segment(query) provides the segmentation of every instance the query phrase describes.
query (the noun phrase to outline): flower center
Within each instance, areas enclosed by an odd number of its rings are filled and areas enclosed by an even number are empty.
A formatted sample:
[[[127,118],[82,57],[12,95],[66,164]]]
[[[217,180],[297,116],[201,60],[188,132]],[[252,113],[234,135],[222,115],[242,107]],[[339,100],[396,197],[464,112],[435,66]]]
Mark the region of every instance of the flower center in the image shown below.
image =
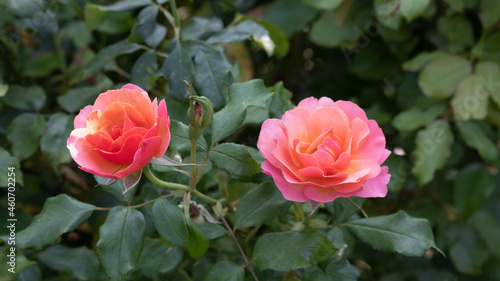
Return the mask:
[[[123,125],[115,125],[110,132],[110,135],[113,140],[115,140],[123,134]]]

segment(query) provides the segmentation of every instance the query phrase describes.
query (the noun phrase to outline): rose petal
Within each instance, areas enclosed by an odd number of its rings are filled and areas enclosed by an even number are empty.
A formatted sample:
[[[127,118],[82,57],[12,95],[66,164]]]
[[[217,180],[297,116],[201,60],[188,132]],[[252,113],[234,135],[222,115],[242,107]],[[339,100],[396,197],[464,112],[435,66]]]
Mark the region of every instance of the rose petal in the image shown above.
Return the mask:
[[[152,127],[155,122],[155,116],[151,105],[151,101],[148,96],[137,90],[132,90],[125,88],[118,90],[110,90],[106,92],[101,94],[96,100],[94,104],[94,110],[100,110],[104,112],[111,104],[116,103],[122,103],[127,104],[134,107],[134,108],[145,121],[148,124],[147,127]]]
[[[319,99],[319,100],[313,97],[309,97],[309,98],[304,99],[296,106],[302,108],[306,108],[311,113],[321,107],[330,107],[334,105],[334,101],[327,97],[323,97]]]
[[[123,145],[121,146],[119,151],[113,152],[105,151],[98,149],[97,152],[105,159],[111,162],[116,163],[122,165],[127,165],[131,164],[134,158],[134,152],[138,150],[142,142],[143,135],[132,135],[125,139]]]
[[[79,114],[75,117],[74,122],[74,128],[77,129],[84,128],[86,127],[87,119],[88,115],[92,112],[93,108],[91,105],[87,105],[87,106],[80,110]]]
[[[149,99],[149,97],[146,91],[145,91],[141,88],[136,85],[132,84],[128,83],[130,84],[123,85],[121,89],[126,89],[135,90],[140,92],[146,97]]]
[[[300,140],[303,141],[307,141],[312,143],[316,137],[321,135],[324,131],[324,129],[331,129],[331,134],[340,138],[340,139],[345,141],[347,137],[350,132],[349,125],[349,121],[343,112],[336,108],[330,107],[322,108],[315,111],[307,117],[307,131],[308,135]]]
[[[354,157],[357,159],[371,159],[377,161],[381,158],[382,154],[385,153],[385,148],[386,142],[385,137],[381,129],[378,125],[375,120],[369,120],[367,124],[370,130],[370,134],[366,137],[364,143],[363,143]]]
[[[298,139],[304,141],[310,142],[308,139],[308,131],[306,125],[306,120],[310,114],[306,108],[300,108],[298,107],[286,112],[285,113],[282,118],[283,123],[286,128],[287,132],[287,137],[289,141],[293,141],[294,139]]]
[[[278,169],[268,161],[265,161],[261,166],[265,174],[270,175],[273,179],[276,185],[283,195],[285,199],[292,201],[299,202],[306,202],[310,200],[304,194],[304,186],[300,185],[292,184],[286,181],[282,174],[280,170]]]
[[[263,122],[260,133],[259,138],[257,142],[257,146],[262,156],[269,161],[270,161],[275,165],[280,165],[278,161],[275,158],[272,153],[278,145],[278,141],[283,141],[281,142],[287,143],[288,142],[284,135],[284,134],[280,126],[281,121],[277,119],[268,119]]]
[[[84,140],[85,129],[78,129],[73,131],[68,139],[67,146],[70,151],[71,155],[75,162],[79,165],[81,169],[93,174],[105,177],[119,179],[119,177],[113,175],[113,173],[120,169],[121,165],[108,161],[102,158],[99,153],[95,150],[94,146]]]
[[[355,154],[363,144],[367,136],[370,134],[370,130],[366,122],[363,121],[359,118],[355,118],[355,119],[351,121],[352,139],[352,141],[351,154]]]
[[[170,129],[169,131],[170,125],[170,121],[165,100],[162,100],[159,105],[158,110],[158,117],[156,122],[158,125],[158,131],[157,135],[161,137],[162,137],[162,142],[158,150],[154,156],[155,157],[159,158],[163,156],[166,152],[170,142],[171,138]]]
[[[324,172],[321,168],[317,167],[309,166],[311,167],[306,167],[299,170],[298,172],[302,175],[308,177],[323,177],[325,173]]]
[[[390,150],[385,149],[378,161],[377,161],[380,165],[390,156],[391,152]]]
[[[342,196],[343,195],[330,188],[322,187],[308,186],[305,190],[304,192],[305,196],[311,200],[322,203],[325,203],[330,202],[337,198]]]
[[[123,170],[115,173],[116,176],[124,177],[131,173],[139,170],[149,163],[150,159],[151,160],[161,144],[162,138],[158,136],[143,140],[142,147],[138,149],[135,153],[133,161],[128,167]]]
[[[380,172],[380,173],[377,177],[370,179],[363,185],[362,189],[355,194],[355,196],[362,197],[385,197],[387,193],[387,184],[389,183],[391,175],[388,172],[388,166],[382,166]]]
[[[359,118],[363,121],[368,121],[366,114],[358,105],[349,101],[344,101],[340,100],[335,102],[334,107],[336,107],[342,110],[348,118],[350,121],[356,119],[354,118]]]

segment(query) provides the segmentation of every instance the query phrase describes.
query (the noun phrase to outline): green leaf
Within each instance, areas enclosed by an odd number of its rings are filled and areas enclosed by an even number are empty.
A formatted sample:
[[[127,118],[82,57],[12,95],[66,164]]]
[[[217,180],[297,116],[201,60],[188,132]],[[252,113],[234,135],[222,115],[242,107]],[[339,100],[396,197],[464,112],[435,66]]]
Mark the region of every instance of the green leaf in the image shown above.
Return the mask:
[[[486,160],[493,160],[497,158],[498,154],[498,150],[495,144],[484,132],[479,125],[480,123],[476,121],[467,121],[463,122],[457,122],[456,124],[462,137],[464,141],[468,146],[477,150],[482,158]]]
[[[395,128],[400,131],[410,130],[414,130],[428,124],[434,120],[440,115],[443,114],[446,108],[441,105],[437,105],[431,107],[426,110],[414,107],[406,111],[404,111],[395,116],[392,123]]]
[[[430,2],[430,0],[420,0],[416,1],[412,0],[401,0],[400,5],[400,9],[401,13],[405,19],[409,22],[410,22],[422,15],[424,13]]]
[[[453,244],[450,249],[449,254],[452,262],[457,270],[462,273],[469,274],[480,274],[482,265],[488,259],[488,250],[486,244],[482,241],[480,239],[472,227],[464,227],[459,233],[459,237]]]
[[[181,247],[175,247],[171,248],[164,244],[162,244],[160,240],[146,237],[144,241],[144,246],[140,256],[138,267],[141,269],[145,276],[158,280],[158,274],[165,274],[173,271],[181,262],[183,257],[183,252]]]
[[[179,162],[173,159],[169,158],[165,155],[160,158],[153,157],[150,161],[149,163],[156,165],[167,166],[198,166],[202,166],[201,164],[187,163],[185,163]]]
[[[245,40],[251,38],[266,52],[269,57],[275,53],[276,44],[272,39],[269,31],[258,21],[248,17],[246,17],[247,19],[241,22],[234,26],[224,29],[217,33],[207,40],[208,44],[224,43],[231,42],[236,42]],[[275,31],[275,37],[280,36],[276,28],[270,27],[272,31]],[[284,48],[283,44],[281,48]],[[281,39],[283,37],[278,37]],[[280,52],[283,53],[283,50]]]
[[[86,28],[90,31],[97,29],[102,23],[104,19],[104,15],[105,13],[99,9],[99,8],[92,4],[86,4],[85,7],[84,12],[85,24]]]
[[[266,7],[264,15],[264,20],[276,24],[286,35],[289,39],[296,32],[301,30],[312,20],[316,17],[318,10],[304,4],[302,0],[277,0]]]
[[[124,54],[129,54],[141,49],[141,45],[134,43],[129,43],[124,40],[108,46],[99,51],[95,57],[87,66],[84,70],[85,73],[93,73],[99,71],[109,63],[113,61],[116,56]]]
[[[214,108],[220,108],[226,103],[228,88],[233,82],[231,71],[232,66],[227,60],[224,54],[212,47],[211,51],[201,49],[196,52],[194,58],[194,65],[196,73],[195,77],[195,86],[199,94],[208,98]]]
[[[139,258],[142,250],[145,232],[145,222],[143,214],[139,211],[134,209],[121,206],[115,206],[108,214],[106,220],[99,230],[99,239],[97,243],[97,252],[99,260],[107,275],[114,280],[120,280],[130,272],[137,268]]]
[[[353,233],[366,243],[378,250],[391,251],[400,253],[409,256],[422,256],[431,247],[441,252],[435,245],[434,238],[429,222],[425,219],[409,217],[405,212],[401,210],[394,214],[376,217],[366,218],[349,221],[345,224]]]
[[[435,51],[431,52],[422,52],[410,60],[402,64],[402,69],[406,71],[410,71],[414,72],[419,71],[426,65],[430,62],[447,55],[447,53],[440,51]]]
[[[174,49],[169,55],[162,66],[161,71],[164,75],[170,79],[171,90],[170,93],[171,96],[179,100],[184,100],[187,93],[188,86],[185,84],[184,80],[191,82],[195,81],[194,72],[194,67],[193,63],[191,59],[191,55],[187,47],[176,44]]]
[[[322,10],[332,10],[338,7],[342,2],[342,0],[303,0],[304,3],[314,8]]]
[[[460,82],[472,72],[470,61],[458,56],[450,55],[449,56],[441,57],[427,64],[420,73],[418,83],[419,86],[425,95],[431,98],[440,99],[446,98],[451,96]]]
[[[131,202],[133,199],[136,189],[137,191],[137,185],[133,188],[125,193],[125,189],[123,185],[123,181],[116,180],[108,178],[101,177],[94,174],[94,178],[99,185],[95,186],[101,189],[115,199],[121,202]]]
[[[36,13],[40,13],[43,12],[44,4],[44,2],[38,2],[30,0],[8,0],[6,1],[2,1],[2,4],[7,8],[9,12],[11,12],[17,16],[22,17],[29,17],[35,15]]]
[[[149,51],[145,51],[136,61],[132,69],[131,73],[132,83],[136,85],[145,90],[149,90],[151,88],[150,77],[155,76],[158,69],[158,64],[155,52]]]
[[[485,211],[479,210],[469,219],[469,223],[473,225],[473,226],[488,246],[489,251],[496,257],[500,257],[500,239],[498,239],[500,236],[500,224],[496,218],[491,214]]]
[[[500,63],[500,32],[495,32],[490,35],[485,37],[484,44],[482,47],[483,54],[482,52],[481,57],[484,60],[489,60],[497,62],[495,63]]]
[[[464,141],[467,146],[471,147],[477,150],[482,158],[486,160],[495,160],[498,155],[498,149],[492,141],[485,133],[481,128],[480,123],[476,121],[467,121],[465,122],[458,122],[456,123],[458,130],[462,136]]]
[[[305,233],[289,231],[285,232],[268,233],[261,236],[255,245],[253,255],[253,262],[259,270],[264,270],[269,269],[281,271],[288,271],[311,266],[327,259],[334,254],[338,250],[327,237],[324,232],[318,230],[315,230]]]
[[[344,258],[339,261],[333,262],[331,262],[327,267],[326,274],[330,279],[328,280],[337,280],[341,281],[356,280],[361,276],[360,271],[355,267],[350,264],[346,258]]]
[[[107,34],[112,35],[116,35],[126,33],[130,31],[135,23],[135,19],[132,17],[132,13],[124,12],[110,11],[106,11],[102,22],[97,29],[98,32]],[[114,65],[109,64],[113,67]]]
[[[339,281],[356,281],[361,276],[360,271],[356,267],[352,266],[346,258],[341,259],[335,262],[335,260],[329,263],[325,271],[321,270],[320,268],[316,268],[312,271],[306,271],[305,280],[324,281],[338,280]]]
[[[176,120],[171,120],[170,129],[171,134],[171,138],[169,148],[170,149],[181,151],[190,151],[190,140],[188,131],[190,127],[181,122]],[[202,149],[206,151],[208,148],[204,137],[202,135],[197,142],[197,147]]]
[[[60,64],[60,57],[54,52],[48,53],[50,52],[45,52],[40,54],[29,60],[26,64],[24,68],[23,74],[28,77],[42,77],[47,76],[56,69],[57,69]]]
[[[44,91],[41,87],[37,86],[24,87],[16,85],[10,85],[6,94],[1,99],[6,105],[22,110],[39,111],[44,106],[46,99],[46,95]]]
[[[154,224],[156,228],[160,234],[165,240],[171,244],[176,245],[182,246],[187,244],[189,240],[189,234],[186,222],[183,211],[176,205],[165,198],[161,198],[154,203],[152,211],[152,217]]]
[[[96,280],[102,278],[103,273],[99,266],[99,263],[95,251],[83,246],[76,248],[70,248],[61,244],[57,244],[46,249],[38,254],[38,260],[53,270],[67,272],[74,278],[78,280]]]
[[[400,26],[402,22],[402,17],[399,8],[399,0],[390,0],[380,1],[376,0],[378,1],[374,1],[375,14],[379,23],[383,26],[392,30],[397,30]]]
[[[444,166],[451,153],[451,147],[453,143],[453,135],[449,126],[448,122],[441,119],[434,121],[418,132],[416,138],[416,147],[411,156],[413,164],[412,172],[417,178],[420,184],[423,185],[432,180],[436,171]]]
[[[206,281],[244,281],[244,270],[242,266],[239,266],[231,262],[225,261],[221,261],[212,265],[204,276],[203,280]]]
[[[77,48],[83,48],[89,45],[92,41],[92,35],[86,27],[84,22],[80,21],[78,22],[72,22],[67,25],[65,31],[67,34],[71,39]]]
[[[491,27],[500,20],[500,2],[495,0],[484,0],[480,1],[480,13],[479,13],[483,26],[487,28]]]
[[[270,221],[279,215],[284,209],[288,209],[291,203],[285,199],[277,187],[271,182],[265,182],[246,193],[238,204],[235,215],[235,220],[234,225],[235,229],[239,229],[248,227],[261,225]]]
[[[164,26],[160,24],[156,24],[151,35],[147,38],[145,39],[145,43],[149,46],[153,48],[156,48],[162,42],[165,37],[167,33],[167,28]]]
[[[275,118],[281,118],[285,112],[295,107],[291,101],[292,93],[284,87],[283,82],[280,81],[273,86],[268,89],[275,93],[271,99],[269,109],[270,117]]]
[[[251,107],[256,107],[265,108],[267,101],[272,97],[272,93],[266,88],[262,80],[254,80],[243,83],[236,83],[231,86],[229,90],[229,99],[226,106],[215,114],[214,115],[212,125],[212,143],[215,143],[223,139],[228,136],[239,128],[245,119],[247,109]]]
[[[62,163],[66,163],[71,160],[71,156],[68,149],[60,149],[65,147],[68,138],[70,134],[73,129],[73,125],[72,118],[68,115],[61,112],[53,113],[49,118],[45,131],[41,138],[40,145],[41,151],[48,156],[48,158],[54,167]]]
[[[8,91],[9,87],[9,86],[10,85],[1,83],[1,80],[0,83],[0,98],[5,96]]]
[[[218,224],[206,222],[202,224],[197,226],[199,230],[203,233],[208,240],[210,240],[223,236],[227,234],[227,229],[222,226]]]
[[[369,41],[364,33],[363,29],[367,22],[371,21],[370,10],[372,7],[367,3],[369,2],[345,1],[334,11],[328,11],[322,12],[318,19],[311,25],[311,29],[309,35],[310,40],[321,47],[335,47],[339,46],[344,42],[350,42],[357,45],[357,41],[361,36],[364,43],[367,39]]]
[[[9,177],[7,172],[5,173],[0,173],[0,187],[8,187],[9,183],[14,183],[8,180],[10,178],[14,178],[16,183],[24,185],[23,180],[23,174],[20,168],[20,160],[15,157],[11,156],[9,152],[2,147],[0,147],[0,159],[2,159],[0,162],[0,169],[3,171],[8,171],[8,168],[14,168],[15,177]]]
[[[123,0],[112,3],[114,4],[103,6],[105,5],[97,5],[91,4],[100,10],[103,11],[117,11],[122,12],[134,10],[134,9],[148,5],[154,5],[154,2],[153,2],[149,0]]]
[[[128,38],[128,42],[139,43],[145,40],[153,34],[156,23],[156,19],[158,11],[158,6],[149,6],[142,9],[138,15],[137,21],[134,25]]]
[[[7,132],[7,140],[12,144],[12,153],[20,160],[26,159],[30,156],[37,150],[39,142],[38,139],[44,131],[45,127],[45,120],[44,115],[32,113],[24,113],[17,116],[8,127]]]
[[[182,28],[181,33],[183,40],[196,40],[201,39],[208,34],[220,31],[223,27],[222,21],[217,17],[210,18],[205,18],[193,16],[187,24]]]
[[[340,197],[331,202],[325,204],[327,209],[333,217],[335,224],[339,224],[345,221],[355,214],[359,209],[345,198]],[[362,207],[364,202],[367,199],[356,197],[349,198],[360,207]]]
[[[486,88],[482,83],[481,78],[475,74],[471,74],[461,81],[451,102],[454,113],[455,119],[459,121],[463,121],[471,119],[483,119],[487,116],[488,99],[490,94]]]
[[[478,164],[471,164],[459,172],[454,183],[455,192],[453,193],[454,197],[454,203],[462,217],[466,219],[470,217],[475,212],[482,207],[494,191],[495,183],[494,177],[489,173],[488,169]]]
[[[262,170],[244,145],[241,145],[233,143],[224,143],[214,147],[210,150],[209,157],[213,164],[232,175],[237,176],[248,176],[259,172]]]
[[[82,225],[93,212],[94,206],[89,204],[83,203],[64,194],[47,199],[40,214],[34,217],[32,223],[25,229],[17,233],[16,244],[19,248],[25,248],[32,247],[39,249],[48,244],[54,243],[61,234],[71,231]]]
[[[464,0],[445,0],[445,2],[447,2],[449,6],[453,8],[455,10],[459,12],[463,11],[465,5]]]
[[[478,77],[479,81],[486,90],[490,93],[493,100],[500,107],[500,67],[497,63],[489,61],[477,62],[475,69],[475,73]],[[475,92],[475,99],[485,99],[485,96],[479,96]]]
[[[94,86],[84,86],[70,89],[64,95],[57,97],[57,101],[60,106],[65,110],[70,113],[75,113],[82,109],[86,106],[94,103],[99,94],[107,90],[112,86],[113,82],[109,78],[105,76],[98,77],[98,83]]]
[[[189,236],[189,240],[186,246],[188,252],[191,257],[195,259],[199,259],[202,258],[205,253],[208,249],[209,245],[209,241],[208,240],[202,232],[191,222],[188,223]]]
[[[41,281],[42,279],[42,274],[40,268],[36,265],[30,265],[26,267],[20,272],[18,279],[16,280],[18,281]]]
[[[438,21],[438,29],[446,38],[448,43],[447,48],[450,52],[454,53],[458,53],[462,51],[466,46],[471,46],[474,41],[473,29],[467,17],[461,14],[457,14],[452,16],[440,17]]]

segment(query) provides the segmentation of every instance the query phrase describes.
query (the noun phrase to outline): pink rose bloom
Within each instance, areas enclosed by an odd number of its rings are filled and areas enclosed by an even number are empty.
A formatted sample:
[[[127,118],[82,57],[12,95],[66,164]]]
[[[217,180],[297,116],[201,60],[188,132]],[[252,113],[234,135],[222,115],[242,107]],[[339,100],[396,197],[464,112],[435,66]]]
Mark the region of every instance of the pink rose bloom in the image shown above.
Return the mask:
[[[67,141],[67,145],[72,157],[81,169],[93,174],[108,178],[121,179],[134,172],[140,170],[154,157],[162,157],[167,150],[170,140],[170,120],[167,114],[167,108],[164,99],[158,104],[156,97],[152,103],[146,91],[132,84],[128,84],[117,90],[110,90],[99,95],[94,104],[84,107],[74,120],[74,129]]]
[[[386,160],[391,151],[385,149],[386,141],[383,133],[375,120],[368,120],[364,111],[354,103],[346,101],[333,102],[330,98],[325,97],[318,99],[311,97],[301,101],[297,107],[286,112],[281,119],[268,119],[263,123],[257,145],[263,157],[267,160],[262,164],[263,172],[271,176],[279,189],[287,200],[299,202],[305,202],[310,200],[323,203],[332,201],[336,198],[353,196],[364,197],[384,197],[387,192],[387,187],[390,177],[387,166],[381,167],[382,163]]]

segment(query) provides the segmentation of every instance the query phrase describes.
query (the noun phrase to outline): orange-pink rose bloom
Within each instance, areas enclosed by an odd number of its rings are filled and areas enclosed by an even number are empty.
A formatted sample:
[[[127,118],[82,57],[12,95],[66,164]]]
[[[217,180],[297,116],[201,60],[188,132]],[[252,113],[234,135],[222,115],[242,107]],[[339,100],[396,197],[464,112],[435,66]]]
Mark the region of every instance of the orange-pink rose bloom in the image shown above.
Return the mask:
[[[311,97],[300,102],[297,107],[286,112],[281,119],[268,119],[263,123],[257,145],[262,155],[267,160],[262,164],[263,172],[271,176],[279,189],[287,200],[299,202],[311,201],[322,202],[329,202],[339,197],[384,197],[387,192],[387,187],[390,177],[387,166],[380,167],[391,152],[385,148],[386,142],[383,132],[374,120],[368,120],[364,111],[354,103],[346,101],[334,101],[325,97],[318,99]]]
[[[147,93],[139,87],[132,84],[128,84],[117,90],[111,90],[99,95],[94,104],[84,107],[74,120],[74,129],[67,141],[67,145],[72,157],[81,169],[93,174],[108,178],[121,179],[130,174],[141,169],[154,157],[162,157],[167,150],[170,140],[170,120],[167,114],[167,108],[164,99],[158,104],[156,97],[152,102]]]

